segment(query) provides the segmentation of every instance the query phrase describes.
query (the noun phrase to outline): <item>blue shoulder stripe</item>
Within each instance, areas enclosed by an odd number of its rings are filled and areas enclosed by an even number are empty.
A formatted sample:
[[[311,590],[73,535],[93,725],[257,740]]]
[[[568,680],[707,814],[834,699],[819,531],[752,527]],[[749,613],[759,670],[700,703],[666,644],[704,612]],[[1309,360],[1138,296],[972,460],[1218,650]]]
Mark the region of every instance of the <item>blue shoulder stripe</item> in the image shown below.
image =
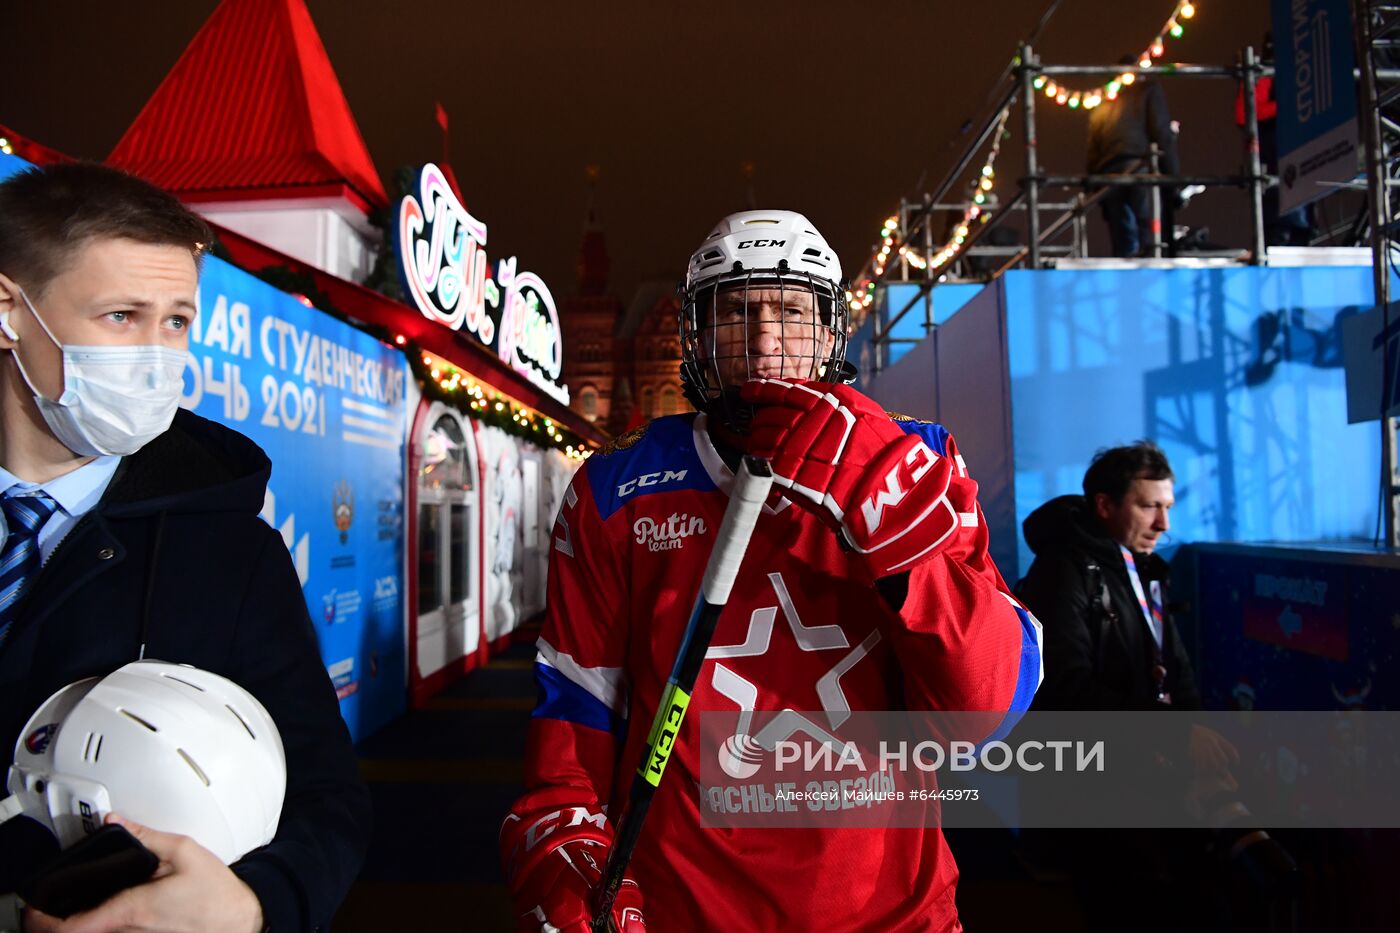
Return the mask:
[[[603,703],[582,687],[570,680],[554,667],[537,662],[534,666],[537,688],[537,702],[531,718],[543,718],[567,721],[617,735],[622,735],[625,722]]]
[[[940,456],[947,456],[947,440],[949,433],[942,425],[937,423],[913,420],[894,420],[895,425],[907,433],[918,433],[929,446]]]
[[[704,467],[695,448],[692,428],[695,414],[657,418],[639,432],[639,436],[628,446],[589,458],[585,465],[591,490],[598,507],[600,518],[605,521],[629,500],[653,493],[690,489],[706,491],[716,488]]]
[[[992,734],[985,741],[1002,740],[1009,734],[1029,707],[1041,680],[1042,669],[1041,646],[1039,634],[1039,624],[1028,611],[1018,606],[1013,606],[1021,624],[1022,638],[1018,676],[1016,686],[1007,715]]]

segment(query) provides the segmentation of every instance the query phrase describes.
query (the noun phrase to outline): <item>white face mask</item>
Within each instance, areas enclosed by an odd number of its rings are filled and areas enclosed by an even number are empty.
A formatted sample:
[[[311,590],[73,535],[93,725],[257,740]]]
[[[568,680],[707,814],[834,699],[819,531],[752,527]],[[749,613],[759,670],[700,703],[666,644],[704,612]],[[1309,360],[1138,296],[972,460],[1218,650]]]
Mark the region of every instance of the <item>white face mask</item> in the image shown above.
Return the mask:
[[[51,341],[62,350],[63,392],[56,401],[43,396],[28,375],[16,350],[15,355],[21,374],[34,395],[38,409],[55,437],[76,454],[87,456],[131,454],[168,429],[178,407],[188,352],[158,345],[122,346],[65,346],[59,342],[21,288],[20,295]],[[7,334],[12,334],[7,320],[0,323]]]

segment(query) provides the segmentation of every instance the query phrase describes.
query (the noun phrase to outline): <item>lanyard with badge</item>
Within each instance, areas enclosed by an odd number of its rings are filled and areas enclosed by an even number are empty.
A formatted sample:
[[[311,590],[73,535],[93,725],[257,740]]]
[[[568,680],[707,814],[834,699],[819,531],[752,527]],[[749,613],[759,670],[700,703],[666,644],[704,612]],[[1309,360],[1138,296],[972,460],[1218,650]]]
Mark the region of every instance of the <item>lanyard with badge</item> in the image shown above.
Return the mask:
[[[1171,696],[1166,687],[1166,669],[1163,656],[1164,621],[1160,580],[1151,580],[1145,590],[1133,554],[1129,549],[1119,545],[1128,571],[1128,575],[1140,607],[1145,622],[1152,636],[1153,663],[1151,670],[1156,691],[1156,701],[1163,705],[1171,705]]]

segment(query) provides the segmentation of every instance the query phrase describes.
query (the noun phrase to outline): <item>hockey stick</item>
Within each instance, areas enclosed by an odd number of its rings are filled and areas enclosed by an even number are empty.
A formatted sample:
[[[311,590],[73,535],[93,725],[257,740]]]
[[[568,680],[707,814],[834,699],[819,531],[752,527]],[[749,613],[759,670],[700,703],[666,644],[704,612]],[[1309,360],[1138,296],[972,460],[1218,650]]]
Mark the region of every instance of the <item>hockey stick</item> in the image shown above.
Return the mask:
[[[772,473],[767,460],[745,456],[738,473],[681,644],[649,732],[640,765],[633,780],[626,808],[620,819],[595,900],[593,933],[607,933],[615,928],[611,920],[611,911],[643,824],[685,716],[691,694],[719,618],[745,555],[757,517],[772,485]]]

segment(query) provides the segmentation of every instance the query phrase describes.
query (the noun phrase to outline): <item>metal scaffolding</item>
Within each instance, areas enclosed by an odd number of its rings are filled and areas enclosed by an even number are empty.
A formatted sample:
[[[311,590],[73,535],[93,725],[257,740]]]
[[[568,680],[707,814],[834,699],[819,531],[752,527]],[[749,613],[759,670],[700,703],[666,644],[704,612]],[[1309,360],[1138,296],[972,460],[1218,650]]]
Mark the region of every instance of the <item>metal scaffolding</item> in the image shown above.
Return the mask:
[[[1262,193],[1278,179],[1265,174],[1260,151],[1254,82],[1274,72],[1247,46],[1232,67],[1158,62],[1149,69],[1130,65],[1047,65],[1027,43],[993,89],[991,110],[940,183],[920,200],[903,201],[898,216],[901,244],[925,259],[913,270],[902,248],[898,259],[878,268],[869,260],[855,278],[878,286],[894,282],[918,284],[918,289],[898,308],[890,307],[876,319],[872,336],[875,372],[883,368],[891,344],[918,341],[893,336],[895,325],[922,306],[924,332],[934,331],[932,289],[941,282],[986,281],[1013,267],[1038,269],[1049,259],[1086,256],[1085,216],[1113,185],[1172,187],[1195,185],[1244,188],[1250,224],[1250,249],[1236,253],[1234,260],[1258,265],[1267,261]],[[1233,80],[1244,85],[1244,161],[1241,174],[1230,176],[1167,175],[1156,172],[1092,176],[1048,173],[1042,163],[1037,140],[1036,82],[1052,78],[1119,75],[1125,73],[1170,78]],[[1340,232],[1353,244],[1368,241],[1373,253],[1375,296],[1387,334],[1400,311],[1391,307],[1390,273],[1400,274],[1400,0],[1351,0],[1355,29],[1360,135],[1365,158],[1366,207],[1314,242],[1331,240]],[[1018,192],[985,206],[980,222],[968,230],[955,259],[938,269],[929,259],[935,252],[934,218],[965,209],[952,193],[980,151],[1002,131],[1007,110],[1020,103],[1024,167]],[[1400,551],[1400,419],[1381,417],[1382,455],[1379,489],[1382,544]],[[1024,244],[991,246],[988,234],[1013,217],[1025,219]],[[1382,354],[1382,383],[1399,378],[1400,364],[1391,339]],[[1045,189],[1070,192],[1047,204]],[[1356,180],[1334,186],[1338,191],[1362,187]]]
[[[1367,182],[1367,203],[1373,259],[1375,300],[1382,313],[1382,333],[1388,333],[1392,317],[1390,276],[1397,252],[1397,223],[1400,218],[1400,91],[1400,78],[1394,67],[1400,57],[1400,4],[1378,0],[1352,0],[1359,78],[1359,118]],[[1400,429],[1400,419],[1382,415],[1380,494],[1384,545],[1391,549],[1400,548]],[[1393,341],[1385,340],[1382,355],[1382,398],[1389,396],[1387,383],[1396,361],[1391,359]]]
[[[1147,68],[1135,65],[1043,65],[1028,43],[992,90],[990,111],[946,175],[921,201],[904,201],[898,214],[902,243],[926,259],[921,268],[912,270],[903,250],[899,259],[877,269],[869,260],[853,280],[867,280],[879,285],[894,282],[918,283],[918,292],[875,323],[873,341],[875,372],[883,368],[887,345],[906,341],[891,336],[895,325],[921,305],[926,333],[934,328],[931,291],[939,282],[988,280],[1013,267],[1040,268],[1046,258],[1087,256],[1086,214],[1113,186],[1232,187],[1245,189],[1250,203],[1251,248],[1237,257],[1252,264],[1265,262],[1262,193],[1275,179],[1264,174],[1259,159],[1258,128],[1253,89],[1256,78],[1272,73],[1272,68],[1259,64],[1251,47],[1243,50],[1237,65],[1221,66],[1158,62]],[[1035,81],[1049,77],[1086,76],[1111,77],[1128,74],[1177,79],[1235,80],[1245,85],[1245,174],[1225,176],[1169,175],[1152,172],[1095,175],[1046,174],[1038,152]],[[935,247],[934,218],[965,208],[949,197],[983,148],[992,143],[1004,125],[1006,111],[1020,102],[1025,169],[1018,191],[998,203],[987,203],[980,222],[969,230],[956,259],[939,270],[928,259]],[[1025,218],[1025,244],[1012,246],[990,245],[988,235],[1012,217]],[[1045,199],[1046,188],[1068,192],[1050,203]],[[1054,211],[1048,222],[1041,215]]]

